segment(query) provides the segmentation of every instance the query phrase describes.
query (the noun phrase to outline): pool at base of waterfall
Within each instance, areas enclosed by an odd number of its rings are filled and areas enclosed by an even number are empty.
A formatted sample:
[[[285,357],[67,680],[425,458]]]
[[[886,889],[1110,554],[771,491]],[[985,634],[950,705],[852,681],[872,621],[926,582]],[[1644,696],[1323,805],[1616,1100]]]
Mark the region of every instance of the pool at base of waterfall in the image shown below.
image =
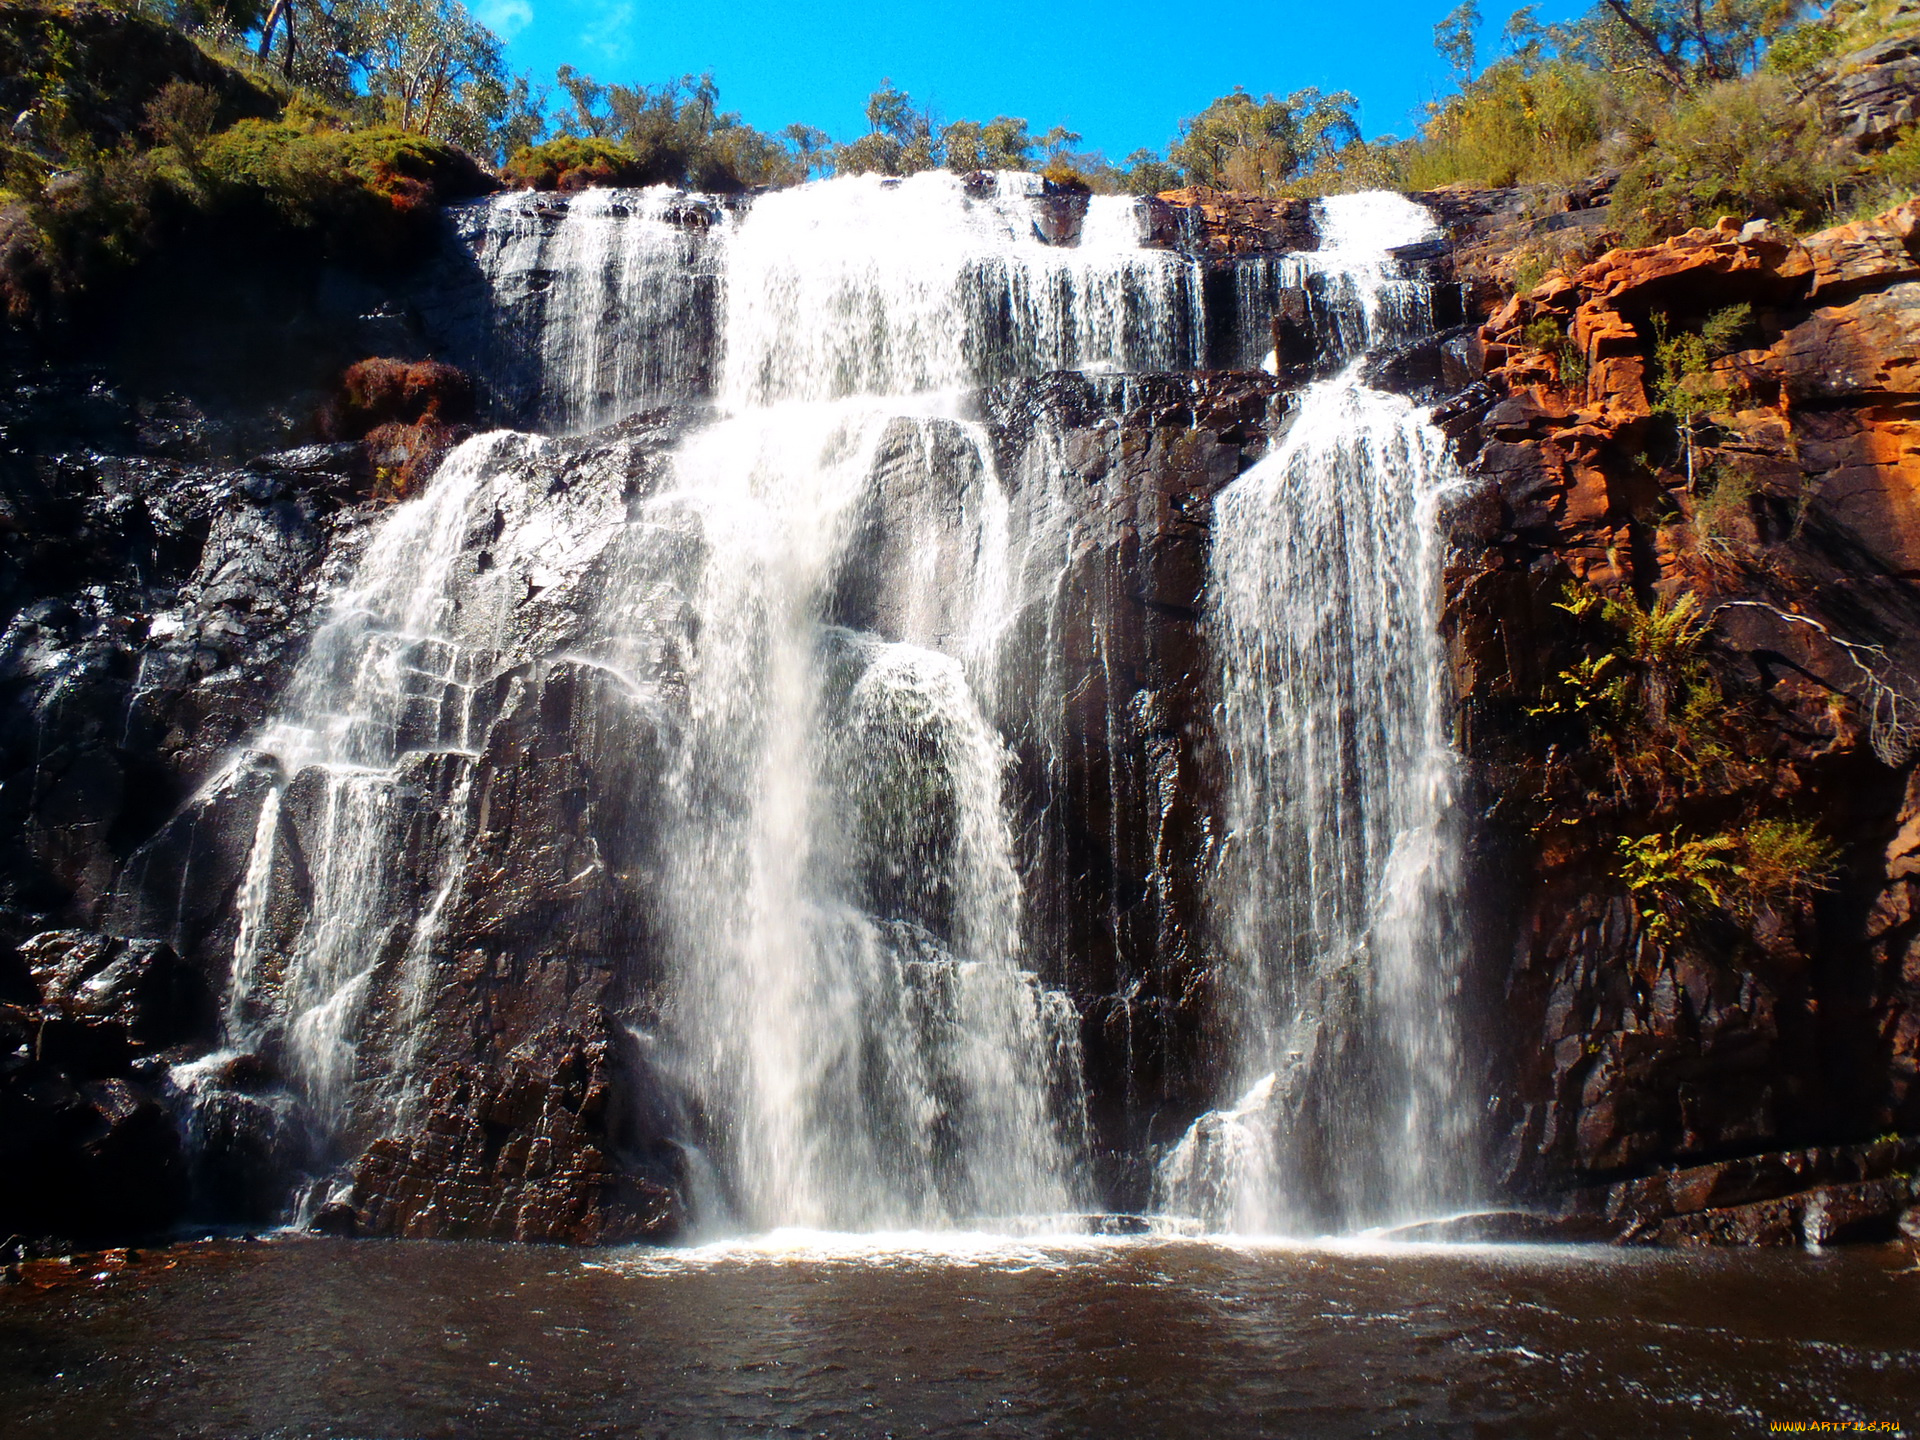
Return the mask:
[[[1820,1254],[1212,1241],[1163,1237],[1022,1239],[964,1234],[853,1236],[784,1232],[695,1249],[580,1251],[472,1243],[377,1244],[303,1239],[179,1246],[96,1264],[34,1263],[0,1294],[0,1427],[11,1439],[184,1436],[362,1437],[1155,1436],[1712,1436],[1768,1433],[1779,1422],[1859,1422],[1885,1433],[1912,1433],[1920,1413],[1920,1276],[1900,1246]]]

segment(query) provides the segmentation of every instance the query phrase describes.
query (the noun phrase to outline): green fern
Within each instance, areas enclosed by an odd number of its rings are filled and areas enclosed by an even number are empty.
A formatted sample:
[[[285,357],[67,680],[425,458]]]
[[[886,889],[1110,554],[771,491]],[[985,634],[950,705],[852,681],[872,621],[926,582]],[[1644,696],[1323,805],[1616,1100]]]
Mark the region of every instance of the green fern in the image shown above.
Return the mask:
[[[1677,938],[1687,923],[1708,909],[1727,905],[1728,887],[1744,875],[1744,866],[1729,857],[1739,852],[1741,844],[1732,836],[1723,834],[1687,839],[1677,832],[1618,837],[1616,844],[1621,856],[1617,874],[1631,896],[1649,935],[1662,944]]]

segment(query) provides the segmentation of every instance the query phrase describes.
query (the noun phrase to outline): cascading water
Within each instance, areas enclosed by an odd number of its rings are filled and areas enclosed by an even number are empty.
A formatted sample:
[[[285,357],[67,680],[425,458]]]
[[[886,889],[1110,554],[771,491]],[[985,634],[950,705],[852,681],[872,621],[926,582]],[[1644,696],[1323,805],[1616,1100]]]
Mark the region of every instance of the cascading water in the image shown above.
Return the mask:
[[[1453,785],[1443,658],[1432,618],[1439,584],[1434,499],[1454,479],[1442,437],[1406,399],[1367,389],[1355,369],[1309,388],[1281,446],[1219,495],[1210,564],[1210,621],[1219,670],[1219,730],[1227,757],[1227,834],[1214,897],[1215,925],[1235,992],[1232,1107],[1204,1114],[1163,1161],[1158,1186],[1164,1206],[1217,1228],[1254,1233],[1310,1233],[1404,1219],[1459,1201],[1470,1187],[1454,1025],[1458,959],[1450,807]],[[1355,294],[1359,335],[1371,341],[1404,324],[1417,299],[1386,253],[1430,231],[1424,211],[1390,194],[1328,203],[1334,244],[1313,261]]]
[[[711,389],[720,347],[720,290],[733,214],[717,202],[660,187],[644,191],[590,189],[562,201],[532,192],[509,192],[464,212],[460,227],[490,295],[490,351],[486,364],[496,377],[496,389],[523,391],[514,409],[547,428],[578,432],[622,418],[647,404],[690,398]],[[499,383],[511,374],[517,385]]]
[[[1356,355],[1372,347],[1416,335],[1427,327],[1429,285],[1405,274],[1394,252],[1432,239],[1436,231],[1425,210],[1392,191],[1326,198],[1320,205],[1317,249],[1243,261],[1234,272],[1237,311],[1245,365],[1258,363],[1280,293],[1293,289],[1307,297],[1317,349],[1326,354]]]
[[[1208,351],[1199,262],[1147,246],[1135,201],[1044,195],[1035,176],[825,181],[733,208],[659,191],[500,199],[470,211],[463,232],[495,295],[497,341],[537,374],[522,409],[553,431],[578,431],[680,399],[680,439],[657,465],[639,440],[546,441],[504,432],[470,441],[375,531],[247,770],[272,779],[239,893],[226,1042],[268,1056],[298,1100],[322,1169],[413,1119],[430,1064],[475,1042],[437,1025],[436,994],[485,968],[490,852],[516,789],[490,745],[555,672],[590,673],[561,746],[618,824],[569,841],[562,891],[601,897],[574,954],[564,932],[546,946],[569,970],[618,974],[625,1028],[656,1097],[692,1220],[699,1227],[1013,1225],[1094,1206],[1080,1013],[1042,978],[1072,969],[1029,910],[1007,736],[1058,751],[1051,727],[1078,700],[1033,643],[1064,645],[1079,480],[1039,442],[1011,489],[968,396],[980,386],[1055,369],[1123,373],[1092,388],[1124,397],[1127,372],[1189,369]],[[1444,1026],[1418,1029],[1448,969],[1430,940],[1445,892],[1445,761],[1418,502],[1440,479],[1438,452],[1414,411],[1345,380],[1312,389],[1284,447],[1220,498],[1212,584],[1234,831],[1217,906],[1246,1021],[1236,1051],[1248,1099],[1199,1123],[1161,1175],[1167,1207],[1244,1229],[1290,1225],[1306,1205],[1292,1181],[1314,1126],[1351,1154],[1321,1177],[1341,1218],[1371,1213],[1380,1194],[1426,1195],[1450,1097]],[[1397,197],[1328,202],[1329,252],[1274,273],[1315,290],[1338,355],[1416,327],[1421,294],[1385,252],[1427,232],[1424,212]],[[1347,1058],[1281,1065],[1293,1051]]]
[[[575,570],[590,537],[604,537],[619,506],[588,500],[564,516],[518,484],[518,468],[541,442],[502,431],[468,443],[446,461],[423,498],[397,508],[373,536],[351,582],[341,590],[294,678],[279,718],[255,741],[255,755],[269,759],[275,783],[262,807],[238,904],[238,929],[225,1012],[226,1044],[275,1054],[321,1143],[377,1133],[405,1098],[411,1046],[427,1004],[437,918],[459,875],[478,731],[475,698],[480,688],[518,660],[515,616],[531,574],[552,582]],[[274,923],[275,890],[296,882],[308,898],[297,928]],[[304,855],[288,855],[285,819],[291,807],[310,816]]]
[[[1071,248],[1044,244],[1034,179],[1004,176],[985,193],[943,173],[906,181],[846,180],[764,197],[742,216],[658,192],[493,202],[466,223],[505,320],[530,327],[545,423],[569,431],[706,387],[699,315],[719,316],[721,417],[690,434],[650,493],[569,482],[564,504],[534,490],[542,442],[502,434],[470,442],[381,527],[302,666],[281,719],[257,743],[277,775],[242,895],[228,1040],[276,1054],[315,1128],[342,1150],[409,1113],[414,1035],[432,1006],[442,909],[469,877],[475,769],[502,685],[545,658],[598,667],[666,753],[651,783],[649,866],[621,872],[661,932],[662,994],[631,1022],[653,1072],[673,1089],[702,1221],[865,1228],[1058,1213],[1088,1205],[1077,1013],[1022,952],[1022,898],[1004,789],[1008,755],[988,713],[1008,611],[1008,504],[985,432],[955,411],[960,388],[1049,366],[1188,365],[1197,333],[1192,265],[1142,246],[1132,202],[1093,200]],[[311,816],[299,923],[273,919],[287,864],[282,814]],[[528,597],[570,592],[571,624],[527,620]],[[693,318],[693,340],[662,348],[655,320]]]

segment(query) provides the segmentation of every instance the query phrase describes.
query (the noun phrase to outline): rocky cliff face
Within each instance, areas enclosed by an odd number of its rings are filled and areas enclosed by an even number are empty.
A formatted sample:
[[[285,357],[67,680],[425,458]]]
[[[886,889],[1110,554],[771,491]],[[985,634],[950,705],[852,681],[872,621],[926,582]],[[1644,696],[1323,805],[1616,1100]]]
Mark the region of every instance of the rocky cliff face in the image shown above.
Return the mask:
[[[1445,617],[1477,823],[1473,990],[1501,1191],[1589,1234],[1679,1240],[1841,1239],[1887,1233],[1909,1190],[1920,1101],[1920,785],[1909,757],[1920,690],[1919,208],[1796,242],[1764,226],[1723,228],[1601,258],[1509,297],[1493,274],[1513,196],[1438,196],[1460,229],[1452,296],[1473,321],[1379,362],[1382,379],[1433,398],[1473,482],[1449,507]],[[344,1164],[348,1182],[314,1206],[322,1226],[366,1233],[598,1242],[672,1235],[687,1180],[645,1048],[620,1019],[659,1003],[657,937],[615,877],[650,864],[631,760],[653,741],[583,723],[606,671],[566,657],[566,600],[530,578],[516,624],[541,645],[486,677],[471,757],[422,757],[409,790],[418,842],[401,857],[427,888],[437,827],[460,826],[475,858],[443,900],[426,1014],[374,1013],[367,1053],[405,1049],[420,1084],[401,1114],[359,1114],[323,1156],[287,1121],[281,1077],[255,1055],[212,1053],[240,926],[249,857],[266,822],[291,878],[260,904],[265,924],[291,934],[312,902],[300,880],[325,821],[313,783],[261,820],[270,777],[228,759],[267,719],[330,591],[350,569],[380,508],[384,451],[254,415],[240,425],[21,359],[5,430],[0,831],[0,1130],[3,1224],[25,1234],[132,1234],[194,1218],[263,1224],[286,1204],[291,1176]],[[1048,376],[991,387],[976,404],[1016,503],[1053,506],[1074,538],[1055,609],[1023,621],[1057,666],[1058,715],[1011,719],[1026,871],[1044,878],[1028,922],[1078,1005],[1100,1189],[1113,1206],[1145,1205],[1152,1156],[1209,1103],[1221,992],[1203,905],[1221,804],[1203,604],[1212,500],[1286,425],[1290,389],[1315,372],[1282,301],[1272,321],[1279,375]],[[555,446],[538,460],[556,505],[636,503],[694,412],[682,406]],[[1161,241],[1216,260],[1297,248],[1312,212],[1210,194],[1163,197]],[[467,276],[459,315],[399,303],[349,306],[345,334],[379,321],[417,354],[432,333],[483,335]],[[1801,836],[1800,877],[1753,878],[1755,833]],[[1634,630],[1694,595],[1674,647]],[[855,586],[836,598],[852,622],[884,632]],[[1590,196],[1557,229],[1595,230]]]
[[[1450,369],[1473,384],[1439,411],[1481,487],[1456,515],[1447,608],[1463,737],[1486,813],[1481,883],[1513,922],[1485,931],[1484,1002],[1494,1043],[1501,1173],[1516,1192],[1599,1195],[1609,1222],[1670,1238],[1774,1240],[1824,1225],[1774,1196],[1832,1178],[1869,1186],[1858,1228],[1889,1227],[1906,1200],[1901,1157],[1868,1149],[1849,1162],[1785,1163],[1721,1196],[1621,1179],[1669,1166],[1914,1131],[1917,971],[1911,955],[1912,702],[1916,693],[1915,490],[1916,206],[1796,241],[1762,223],[1691,232],[1653,248],[1612,252],[1510,299],[1447,348]],[[1688,657],[1595,633],[1586,619],[1611,596],[1626,624],[1686,607],[1698,632]],[[1832,840],[1832,852],[1763,856],[1751,841],[1796,827]],[[1623,714],[1626,691],[1609,685],[1672,688],[1673,712]],[[1779,863],[1798,870],[1759,894],[1760,872]]]

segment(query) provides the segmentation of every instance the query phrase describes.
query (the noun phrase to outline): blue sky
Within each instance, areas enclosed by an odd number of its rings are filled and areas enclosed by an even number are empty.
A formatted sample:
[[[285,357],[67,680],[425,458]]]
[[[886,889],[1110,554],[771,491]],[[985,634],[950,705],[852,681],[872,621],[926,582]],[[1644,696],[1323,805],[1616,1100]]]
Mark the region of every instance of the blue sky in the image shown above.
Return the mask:
[[[1063,123],[1116,160],[1139,146],[1159,148],[1175,135],[1178,121],[1236,85],[1283,94],[1307,86],[1351,90],[1361,99],[1363,128],[1370,137],[1412,130],[1414,109],[1446,88],[1446,66],[1432,49],[1432,29],[1453,0],[1209,0],[1206,4],[1136,0],[1055,0],[1042,6],[999,0],[906,0],[891,5],[785,0],[468,0],[475,14],[507,39],[510,62],[543,78],[566,62],[601,79],[633,83],[711,69],[724,105],[763,129],[803,120],[845,140],[865,130],[864,99],[886,77],[950,119],[1021,115],[1039,132]],[[1482,0],[1490,43],[1511,8],[1497,0]],[[1542,20],[1567,18],[1585,6],[1553,0],[1541,7]]]

